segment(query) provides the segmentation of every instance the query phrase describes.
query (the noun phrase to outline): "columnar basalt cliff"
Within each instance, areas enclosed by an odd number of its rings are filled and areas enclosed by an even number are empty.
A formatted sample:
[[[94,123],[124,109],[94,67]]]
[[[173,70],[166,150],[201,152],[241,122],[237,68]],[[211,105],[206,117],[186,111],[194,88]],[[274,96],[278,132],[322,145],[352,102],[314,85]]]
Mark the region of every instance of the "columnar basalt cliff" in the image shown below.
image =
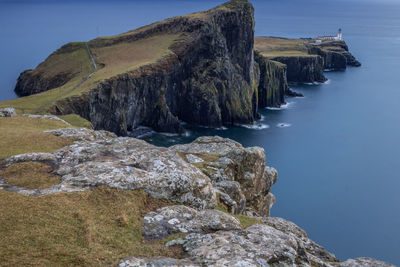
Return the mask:
[[[277,56],[270,59],[283,63],[287,66],[287,76],[288,82],[308,83],[309,82],[324,82],[327,80],[323,73],[324,67],[324,63],[323,59],[319,56],[292,56],[288,57],[282,56]]]
[[[285,95],[291,92],[288,85],[287,80],[287,69],[286,65],[276,61],[270,60],[263,56],[259,53],[255,51],[255,60],[259,66],[260,71],[260,75],[258,91],[258,104],[260,108],[267,107],[278,107],[285,103]]]

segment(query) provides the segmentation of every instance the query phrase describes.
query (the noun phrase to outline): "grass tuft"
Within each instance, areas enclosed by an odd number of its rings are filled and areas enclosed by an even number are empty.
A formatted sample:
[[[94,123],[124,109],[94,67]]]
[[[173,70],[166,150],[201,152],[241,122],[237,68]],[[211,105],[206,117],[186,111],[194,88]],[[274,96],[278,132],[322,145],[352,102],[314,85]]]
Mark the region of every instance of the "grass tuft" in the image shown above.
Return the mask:
[[[52,167],[46,164],[37,162],[23,162],[19,163],[13,164],[1,171],[0,172],[0,177],[2,178],[9,184],[30,189],[41,189],[48,188],[61,182],[60,177],[51,173],[54,169]]]

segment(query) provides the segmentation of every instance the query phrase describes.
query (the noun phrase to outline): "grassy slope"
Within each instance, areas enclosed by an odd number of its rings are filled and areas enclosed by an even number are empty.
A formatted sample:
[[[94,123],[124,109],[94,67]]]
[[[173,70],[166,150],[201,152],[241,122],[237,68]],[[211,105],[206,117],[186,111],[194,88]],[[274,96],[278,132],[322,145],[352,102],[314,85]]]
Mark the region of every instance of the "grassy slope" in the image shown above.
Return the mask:
[[[149,211],[168,204],[166,201],[151,199],[143,191],[134,191],[97,188],[91,191],[72,193],[61,193],[38,197],[30,197],[4,191],[0,191],[0,247],[0,266],[105,266],[116,265],[119,259],[133,255],[150,256],[161,255],[173,257],[180,257],[181,250],[177,248],[167,248],[163,246],[161,241],[149,242],[143,240],[141,233],[143,216]]]
[[[58,73],[73,73],[73,78],[68,82],[62,86],[42,93],[20,98],[0,102],[0,107],[15,107],[19,113],[47,113],[47,109],[51,106],[58,100],[83,93],[95,87],[100,82],[116,75],[134,70],[142,66],[156,62],[171,52],[168,48],[179,35],[175,35],[162,34],[133,42],[121,42],[112,46],[98,47],[91,50],[97,64],[102,67],[88,80],[82,84],[81,83],[88,75],[95,70],[87,52],[85,45],[72,52],[57,52],[53,54],[44,62],[39,65],[34,71],[44,73],[49,76]],[[76,87],[80,83],[80,87]]]
[[[0,158],[8,157],[12,155],[33,152],[50,152],[72,143],[72,140],[63,139],[50,134],[42,133],[42,131],[60,128],[72,127],[62,122],[54,120],[37,118],[17,117],[11,118],[0,118]]]
[[[298,57],[298,56],[307,57],[311,57],[316,56],[308,54],[307,49],[304,45],[305,42],[307,42],[306,40],[298,39],[272,38],[268,37],[255,37],[255,50],[260,52],[264,56],[271,58],[282,56],[286,56],[289,57],[293,56]]]

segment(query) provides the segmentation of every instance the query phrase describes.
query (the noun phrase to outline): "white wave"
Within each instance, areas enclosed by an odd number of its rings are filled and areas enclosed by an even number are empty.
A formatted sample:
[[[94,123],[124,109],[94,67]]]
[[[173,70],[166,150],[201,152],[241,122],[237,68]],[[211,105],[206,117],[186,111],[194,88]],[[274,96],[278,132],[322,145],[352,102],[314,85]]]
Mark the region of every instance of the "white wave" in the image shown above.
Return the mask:
[[[255,124],[240,124],[239,126],[249,129],[258,130],[266,129],[270,127],[269,125],[265,124],[257,123],[253,123]]]
[[[224,126],[217,128],[214,129],[217,130],[228,130],[228,128]]]
[[[272,110],[282,110],[290,108],[288,107],[295,103],[291,102],[286,102],[288,103],[284,104],[279,107],[268,107],[265,109]]]
[[[140,139],[150,136],[154,134],[156,134],[156,132],[154,131],[150,131],[148,132],[147,132],[143,134],[137,136],[134,138]]]
[[[278,123],[276,126],[280,128],[284,128],[289,127],[292,125],[288,123]]]
[[[331,80],[329,79],[327,80],[322,84],[330,84],[331,82]]]
[[[170,137],[179,136],[179,134],[175,133],[160,132],[157,133],[159,134]]]

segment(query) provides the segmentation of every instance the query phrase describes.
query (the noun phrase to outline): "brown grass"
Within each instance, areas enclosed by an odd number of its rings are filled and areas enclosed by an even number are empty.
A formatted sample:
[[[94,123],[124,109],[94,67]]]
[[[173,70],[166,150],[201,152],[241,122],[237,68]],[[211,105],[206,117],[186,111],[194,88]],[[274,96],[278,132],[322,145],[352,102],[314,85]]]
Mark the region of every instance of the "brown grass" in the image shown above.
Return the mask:
[[[54,120],[37,118],[17,117],[11,118],[0,118],[0,159],[14,155],[33,152],[51,152],[65,146],[73,143],[73,140],[64,139],[50,134],[41,133],[42,131],[60,128],[71,127],[61,122]]]
[[[47,164],[36,162],[23,162],[19,163],[13,164],[1,171],[0,172],[0,177],[3,178],[9,184],[30,189],[41,189],[48,188],[61,182],[60,177],[56,175],[52,174],[53,168]]]
[[[288,56],[314,56],[307,53],[307,49],[304,45],[307,41],[300,39],[287,39],[283,38],[261,37],[256,37],[255,40],[254,49],[259,52],[263,55],[267,57]]]
[[[181,257],[181,248],[167,248],[159,241],[149,242],[143,240],[141,232],[143,216],[149,211],[170,204],[165,201],[150,198],[142,191],[129,191],[101,188],[97,188],[92,191],[72,193],[61,193],[38,197],[30,197],[4,191],[0,191],[0,258],[0,265],[7,266],[115,266],[121,258],[134,255],[141,256],[158,256]]]

